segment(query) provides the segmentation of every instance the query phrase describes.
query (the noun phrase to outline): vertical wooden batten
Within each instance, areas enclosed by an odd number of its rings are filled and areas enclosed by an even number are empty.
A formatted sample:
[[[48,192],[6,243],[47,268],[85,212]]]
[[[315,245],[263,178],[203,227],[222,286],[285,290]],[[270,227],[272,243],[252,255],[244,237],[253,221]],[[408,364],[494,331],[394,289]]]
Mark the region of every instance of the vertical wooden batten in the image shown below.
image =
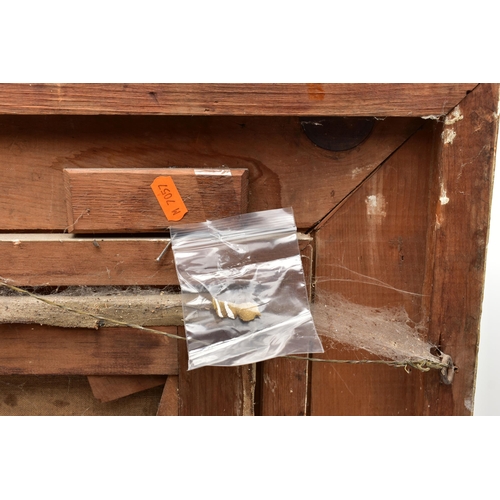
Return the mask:
[[[485,273],[485,261],[489,227],[495,153],[498,130],[498,110],[499,84],[481,84],[448,113],[435,138],[437,146],[430,212],[431,235],[429,240],[433,247],[428,249],[429,266],[427,289],[431,291],[429,307],[429,339],[452,357],[457,369],[452,386],[441,385],[436,373],[426,378],[426,402],[422,411],[429,414],[454,415],[470,415],[473,411],[474,391],[480,323]]]

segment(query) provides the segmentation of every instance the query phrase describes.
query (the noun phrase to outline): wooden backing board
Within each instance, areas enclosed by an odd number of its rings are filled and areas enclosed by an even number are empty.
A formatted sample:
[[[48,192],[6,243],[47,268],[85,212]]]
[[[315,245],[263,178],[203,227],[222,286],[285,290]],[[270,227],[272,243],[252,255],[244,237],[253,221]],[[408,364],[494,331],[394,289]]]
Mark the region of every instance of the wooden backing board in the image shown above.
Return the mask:
[[[64,170],[68,216],[68,231],[76,233],[116,233],[165,231],[167,227],[188,223],[201,222],[229,217],[246,212],[248,199],[248,173],[246,169],[186,169],[176,168],[160,169],[136,168],[93,169],[69,168]],[[171,177],[188,211],[179,221],[168,220],[161,208],[150,186],[157,177]]]
[[[0,114],[68,114],[72,115],[87,114],[144,114],[201,115],[272,115],[403,116],[444,115],[478,84],[312,84],[79,84],[0,84]]]
[[[42,231],[66,231],[72,227],[68,221],[63,169],[122,169],[153,169],[166,167],[220,169],[222,165],[232,169],[249,169],[248,212],[284,207],[293,207],[298,228],[305,229],[311,227],[335,206],[375,168],[426,122],[418,118],[388,118],[377,121],[371,134],[359,147],[343,152],[331,152],[318,147],[305,136],[297,117],[150,117],[128,116],[106,117],[50,116],[0,116],[0,164],[2,168],[2,196],[0,200],[0,229],[8,232]],[[145,197],[152,203],[151,210],[158,214],[161,229],[169,225],[161,219],[161,211],[148,186]],[[87,218],[87,199],[82,193],[80,211],[75,212],[75,219],[81,216],[80,222]],[[128,214],[139,219],[142,214]],[[94,189],[107,189],[103,184]],[[197,178],[198,183],[210,180]]]
[[[422,318],[422,292],[425,276],[430,170],[434,124],[429,123],[388,159],[375,174],[359,187],[343,205],[316,234],[316,261],[315,288],[316,298],[333,293],[342,294],[348,301],[372,307],[391,307],[404,306],[412,320],[418,323]],[[418,402],[423,397],[422,378],[429,375],[415,372],[408,374],[402,369],[370,365],[337,365],[313,362],[311,370],[311,415],[405,415],[418,414],[420,410]],[[327,341],[325,354],[314,356],[326,359],[344,359],[375,358],[362,351],[331,345]]]
[[[10,284],[22,286],[84,286],[105,285],[177,285],[178,281],[172,251],[168,250],[160,262],[156,260],[169,242],[169,238],[133,238],[110,238],[106,237],[80,238],[65,234],[0,234],[0,276]]]
[[[0,375],[22,374],[41,375],[158,375],[177,374],[179,369],[176,340],[157,334],[147,333],[128,328],[108,328],[99,330],[71,329],[31,325],[0,325]],[[158,327],[158,329],[175,334],[178,327]]]

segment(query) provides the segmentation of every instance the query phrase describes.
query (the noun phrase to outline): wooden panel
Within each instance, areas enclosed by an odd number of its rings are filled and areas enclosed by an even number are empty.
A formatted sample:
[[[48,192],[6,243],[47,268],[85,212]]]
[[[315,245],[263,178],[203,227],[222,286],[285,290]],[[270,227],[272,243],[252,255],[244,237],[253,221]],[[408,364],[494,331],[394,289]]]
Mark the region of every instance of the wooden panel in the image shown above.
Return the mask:
[[[163,390],[162,397],[160,403],[158,407],[157,416],[179,416],[179,397],[178,393],[179,389],[179,376],[168,376]]]
[[[102,403],[93,396],[87,378],[83,376],[40,376],[13,375],[9,376],[0,376],[0,416],[90,416],[150,416],[155,415],[161,396],[161,387],[153,388],[112,402]]]
[[[260,415],[266,416],[281,415],[302,416],[307,414],[308,400],[308,392],[309,362],[295,359],[276,358],[260,363],[258,369],[259,379],[258,402],[259,406],[258,410]],[[305,236],[299,243],[305,279],[309,298],[311,297],[311,288],[314,256],[313,247],[313,238]]]
[[[221,169],[217,170],[197,169],[121,169],[73,169],[64,169],[68,210],[68,220],[69,232],[82,233],[97,232],[106,233],[147,232],[164,231],[168,227],[186,223],[201,222],[237,215],[246,212],[248,197],[248,172],[244,169]],[[189,212],[178,222],[168,220],[162,210],[150,186],[158,176],[171,176]]]
[[[116,400],[145,390],[164,385],[166,381],[167,376],[155,376],[120,375],[116,376],[87,376],[93,394],[95,398],[102,402],[107,402]]]
[[[0,199],[0,231],[63,231],[68,229],[67,212],[62,170],[66,168],[164,168],[168,166],[217,169],[224,165],[231,168],[244,168],[249,170],[249,212],[292,206],[299,229],[309,228],[326,214],[426,121],[416,118],[388,118],[377,122],[371,134],[360,146],[344,152],[332,152],[319,148],[306,137],[297,117],[59,117],[5,117],[0,116],[0,160],[2,195]]]
[[[156,260],[170,240],[166,238],[78,238],[65,234],[0,234],[0,276],[12,284],[21,286],[122,285],[161,285],[178,284],[172,251],[170,249],[160,262]]]
[[[255,369],[255,365],[246,365],[235,367],[204,367],[189,371],[187,370],[188,358],[186,343],[179,341],[179,395],[180,403],[179,414],[185,416],[249,416],[254,414]]]
[[[430,339],[452,357],[458,369],[451,387],[439,384],[437,373],[426,379],[426,401],[423,408],[425,413],[447,415],[470,415],[473,410],[475,375],[477,364],[477,351],[484,282],[486,248],[488,237],[494,162],[498,128],[498,115],[499,85],[481,84],[448,115],[443,128],[438,130],[435,142],[439,144],[431,202],[429,250],[430,259],[427,286],[430,296],[429,304],[430,320]]]
[[[408,116],[441,115],[446,113],[464,97],[477,84],[226,84],[1,84],[0,89],[0,114],[7,114],[136,114],[239,115],[295,115]]]
[[[178,373],[177,341],[158,334],[145,333],[127,328],[110,328],[97,331],[81,329],[66,329],[54,327],[18,325],[0,325],[0,375],[22,374],[45,375],[165,375]],[[175,334],[178,327],[159,327],[161,330]]]
[[[389,307],[404,306],[412,320],[417,322],[422,319],[422,292],[425,270],[426,238],[428,219],[427,213],[433,131],[433,125],[429,123],[391,156],[374,175],[361,185],[316,234],[316,296],[338,293],[353,303],[376,307]],[[422,412],[418,402],[422,400],[422,378],[429,375],[414,372],[409,375],[404,370],[374,365],[335,365],[313,362],[311,377],[311,415],[407,415]],[[327,342],[325,354],[317,357],[328,359],[343,359],[372,358],[364,352],[335,346],[329,347]]]

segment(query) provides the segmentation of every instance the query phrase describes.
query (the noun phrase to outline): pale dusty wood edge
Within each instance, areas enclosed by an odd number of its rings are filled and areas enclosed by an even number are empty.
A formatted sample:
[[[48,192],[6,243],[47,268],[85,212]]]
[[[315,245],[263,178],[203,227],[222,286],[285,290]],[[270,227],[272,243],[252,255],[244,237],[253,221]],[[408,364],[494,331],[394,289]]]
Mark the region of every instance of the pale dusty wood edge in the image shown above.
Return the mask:
[[[168,376],[164,386],[164,388],[160,402],[158,407],[157,416],[179,416],[179,376]]]
[[[255,399],[256,377],[257,369],[255,363],[247,365],[241,367],[242,373],[241,381],[242,385],[242,403],[241,416],[255,416]]]
[[[159,326],[183,325],[182,300],[180,294],[152,295],[132,296],[85,295],[77,296],[44,296],[43,298],[51,301],[55,305],[51,305],[29,296],[0,296],[0,324],[37,324],[69,328],[84,328],[95,329],[99,327],[113,327],[117,326],[111,321],[100,321],[96,316],[148,327]]]
[[[407,116],[444,115],[460,101],[467,91],[471,91],[477,84],[302,84],[1,84],[0,89],[0,114],[61,114],[100,115],[104,114],[195,115],[308,115]],[[431,106],[421,103],[430,98],[435,103]],[[436,101],[435,94],[443,97]],[[388,97],[392,90],[392,98]]]
[[[63,182],[64,186],[65,200],[67,215],[67,224],[66,229],[70,234],[74,230],[75,222],[74,215],[73,217],[72,201],[71,179],[66,169],[63,169]]]
[[[157,375],[159,376],[149,375],[137,375],[97,376],[89,375],[87,378],[94,397],[102,403],[110,402],[136,393],[165,384],[167,376]]]

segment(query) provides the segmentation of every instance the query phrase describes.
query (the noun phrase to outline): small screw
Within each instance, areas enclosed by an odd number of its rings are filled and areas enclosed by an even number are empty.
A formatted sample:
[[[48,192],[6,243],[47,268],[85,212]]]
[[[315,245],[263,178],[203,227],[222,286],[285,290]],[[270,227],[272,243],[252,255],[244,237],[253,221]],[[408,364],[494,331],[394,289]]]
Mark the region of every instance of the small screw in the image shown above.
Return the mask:
[[[161,253],[156,259],[157,262],[160,262],[164,256],[167,252],[171,244],[171,241],[169,241],[166,246]]]

